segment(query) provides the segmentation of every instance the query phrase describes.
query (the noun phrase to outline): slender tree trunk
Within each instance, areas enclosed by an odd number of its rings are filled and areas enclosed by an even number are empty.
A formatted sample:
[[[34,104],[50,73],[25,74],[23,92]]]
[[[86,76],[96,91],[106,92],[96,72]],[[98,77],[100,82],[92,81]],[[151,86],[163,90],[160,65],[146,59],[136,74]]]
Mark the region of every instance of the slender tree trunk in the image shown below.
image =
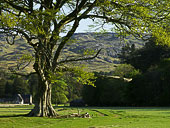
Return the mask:
[[[38,117],[36,116],[43,117],[53,117],[57,116],[57,114],[53,107],[51,103],[51,85],[47,83],[49,82],[45,81],[47,82],[44,82],[39,78],[38,88],[36,98],[37,98],[36,101],[35,106],[28,115],[29,116],[34,116]]]

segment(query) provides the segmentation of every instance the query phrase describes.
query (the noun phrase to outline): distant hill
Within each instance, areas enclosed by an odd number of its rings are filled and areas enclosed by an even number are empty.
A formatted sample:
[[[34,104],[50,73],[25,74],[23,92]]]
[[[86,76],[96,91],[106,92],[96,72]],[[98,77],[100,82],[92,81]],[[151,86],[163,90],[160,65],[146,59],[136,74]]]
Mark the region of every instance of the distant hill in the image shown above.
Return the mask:
[[[84,64],[88,67],[89,71],[102,71],[106,72],[114,69],[115,65],[119,63],[119,60],[117,55],[121,50],[122,46],[126,45],[126,43],[127,43],[131,44],[135,44],[136,47],[141,47],[145,44],[143,42],[129,37],[125,38],[126,42],[121,41],[119,37],[118,37],[116,33],[97,34],[95,33],[75,33],[72,37],[69,44],[63,49],[63,55],[61,59],[63,59],[69,56],[71,56],[70,57],[74,55],[79,56],[85,54],[87,50],[95,53],[95,52],[101,48],[102,48],[102,50],[98,57],[93,60],[92,60],[81,62],[78,63]],[[0,35],[0,68],[5,69],[9,68],[10,67],[16,66],[17,60],[18,59],[24,54],[30,54],[34,56],[34,51],[31,46],[30,46],[26,43],[24,39],[17,37],[14,45],[10,45],[6,43],[4,36],[5,35]],[[24,71],[29,72],[33,70],[32,67],[32,63],[31,65],[27,67]]]
[[[12,67],[16,67],[17,60],[23,55],[25,54],[29,54],[34,55],[34,51],[31,46],[28,45],[24,39],[18,37],[14,40],[16,40],[14,45],[10,45],[7,43],[4,35],[0,35],[0,69],[7,69]],[[33,70],[32,67],[32,63],[30,66],[26,67],[23,71],[29,72]]]

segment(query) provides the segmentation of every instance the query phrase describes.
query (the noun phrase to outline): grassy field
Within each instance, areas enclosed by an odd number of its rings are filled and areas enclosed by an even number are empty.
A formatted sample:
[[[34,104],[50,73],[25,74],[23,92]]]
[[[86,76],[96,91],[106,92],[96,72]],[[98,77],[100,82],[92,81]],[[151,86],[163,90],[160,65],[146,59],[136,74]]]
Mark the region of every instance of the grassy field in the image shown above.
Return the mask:
[[[81,108],[60,107],[56,107],[56,112],[57,110],[60,115],[67,115],[73,113],[77,113],[78,111],[82,114],[88,112],[91,116],[91,118],[80,118],[76,117],[59,119],[61,118],[52,118],[30,117],[25,117],[21,115],[28,113],[32,107],[33,106],[17,106],[15,107],[0,107],[0,128],[170,128],[170,108],[130,108],[122,107],[115,108],[117,107],[99,108],[95,107]]]

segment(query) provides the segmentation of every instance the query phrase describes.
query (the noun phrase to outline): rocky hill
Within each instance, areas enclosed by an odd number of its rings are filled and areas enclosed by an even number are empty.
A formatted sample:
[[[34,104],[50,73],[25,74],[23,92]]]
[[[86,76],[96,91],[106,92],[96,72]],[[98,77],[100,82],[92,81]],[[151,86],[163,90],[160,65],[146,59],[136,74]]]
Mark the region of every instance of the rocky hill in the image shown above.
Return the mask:
[[[122,41],[117,35],[116,33],[97,34],[95,33],[75,33],[70,41],[70,42],[63,50],[63,54],[62,58],[74,55],[82,55],[88,52],[94,53],[98,50],[102,48],[102,50],[97,58],[96,59],[77,63],[80,64],[84,64],[89,67],[87,68],[91,71],[102,71],[106,72],[114,69],[115,65],[119,63],[118,54],[121,50],[122,46],[126,45],[127,43],[131,44],[135,44],[136,47],[142,47],[144,43],[141,41],[129,37],[125,38],[126,42]],[[15,67],[19,58],[24,54],[30,54],[34,57],[34,50],[27,44],[26,43],[24,39],[17,37],[14,45],[10,45],[6,43],[6,41],[4,37],[4,35],[0,35],[0,68],[4,69],[8,69],[10,67]],[[23,71],[29,72],[33,70],[32,68],[32,64],[31,64]]]

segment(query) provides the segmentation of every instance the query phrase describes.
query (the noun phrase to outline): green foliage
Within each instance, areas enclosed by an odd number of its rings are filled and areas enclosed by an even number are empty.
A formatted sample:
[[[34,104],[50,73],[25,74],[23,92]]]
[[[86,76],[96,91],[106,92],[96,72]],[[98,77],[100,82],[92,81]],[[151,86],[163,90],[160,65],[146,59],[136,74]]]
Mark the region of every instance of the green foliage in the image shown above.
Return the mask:
[[[29,89],[29,91],[33,98],[33,103],[36,98],[36,92],[38,88],[38,76],[36,74],[32,74],[28,79]]]
[[[21,77],[17,77],[14,79],[13,86],[13,94],[28,94],[29,93],[29,89],[28,82],[22,78]]]
[[[127,78],[131,78],[135,76],[140,74],[139,70],[136,70],[132,65],[128,64],[119,64],[115,69],[113,75],[120,76],[121,78],[126,77]]]
[[[19,93],[22,94],[32,94],[32,91],[30,91],[31,89],[31,85],[29,88],[28,81],[28,80],[22,77],[6,72],[2,70],[1,69],[0,76],[0,97],[3,98],[10,98]],[[33,87],[36,83],[32,83],[34,82],[30,83],[30,85],[31,83]],[[32,80],[32,81],[36,82],[33,80]],[[34,78],[36,79],[35,76]]]
[[[69,99],[67,97],[68,93],[67,88],[67,86],[62,85],[66,83],[59,83],[57,84],[53,84],[52,91],[52,103],[55,104],[60,104],[67,103]]]
[[[5,89],[5,97],[12,97],[13,95],[13,90],[14,92],[13,87],[13,80],[9,80],[6,82]]]
[[[52,92],[52,102],[55,103],[65,103],[74,99],[76,99],[80,97],[81,89],[84,84],[89,85],[95,86],[94,85],[94,81],[95,77],[94,74],[89,72],[85,71],[85,67],[72,66],[70,67],[63,67],[63,68],[58,70],[55,74],[50,73],[49,78],[51,82],[53,87]]]
[[[58,104],[67,103],[68,102],[68,98],[67,97],[68,93],[67,89],[68,87],[66,86],[68,86],[64,79],[63,78],[61,79],[56,79],[52,86],[52,103]]]
[[[18,60],[18,62],[22,63],[29,61],[33,61],[34,57],[33,59],[32,55],[26,54],[22,55]],[[24,61],[25,62],[23,62],[23,61]]]
[[[3,78],[1,78],[0,81],[0,98],[4,97],[5,95],[5,87],[7,80]]]
[[[130,83],[130,84],[127,95],[129,95],[126,97],[129,97],[129,102],[130,100],[131,104],[138,106],[170,106],[170,97],[169,93],[170,89],[169,83],[170,71],[169,72],[170,66],[169,67],[170,62],[169,59],[167,59],[162,61],[161,60],[160,64],[156,67],[147,72],[135,77]]]
[[[83,55],[94,55],[95,53],[96,52],[92,49],[86,49],[83,53]]]
[[[94,85],[94,81],[91,80],[96,78],[95,77],[93,73],[85,71],[85,67],[79,66],[69,67],[65,66],[67,67],[59,68],[59,69],[55,74],[49,73],[50,75],[49,74],[49,79],[50,79],[52,83],[56,83],[61,81],[63,82],[67,79],[64,79],[64,75],[65,77],[70,76],[71,76],[73,80],[79,83],[83,84],[92,85],[92,86]]]
[[[10,96],[8,97],[12,96],[13,90],[12,83],[13,85],[13,80],[11,80],[11,75],[3,70],[0,70],[0,97],[2,98],[6,97]]]
[[[79,83],[86,85],[84,84],[89,85],[95,86],[94,85],[94,80],[95,78],[94,73],[89,72],[85,71],[87,69],[84,67],[78,66],[80,67],[77,66],[75,67],[74,67],[68,70],[70,72],[74,74],[74,77],[71,77],[74,79]]]
[[[132,34],[139,37],[142,37],[144,33],[152,33],[155,38],[156,36],[158,42],[160,41],[164,44],[169,44],[170,38],[168,29],[169,27],[169,19],[170,15],[169,14],[169,10],[170,2],[167,0],[163,0],[158,2],[157,0],[151,0],[153,1],[147,0],[120,0],[107,0],[99,3],[101,7],[101,12],[105,12],[105,15],[107,15],[111,17],[115,17],[115,20],[119,20],[118,21],[119,22],[115,23],[117,32],[123,37],[129,34]],[[118,23],[122,21],[126,21],[126,23],[124,24],[120,24]],[[110,6],[111,3],[114,6]]]
[[[24,54],[18,59],[17,60],[17,70],[19,70],[23,69],[31,63],[34,59],[32,55],[28,54]]]
[[[110,77],[106,77],[102,76],[98,77],[95,83],[96,87],[88,86],[84,86],[83,91],[83,98],[88,105],[91,106],[117,106],[115,105],[124,106],[170,106],[170,97],[169,93],[170,89],[169,83],[170,71],[170,59],[168,58],[169,59],[164,59],[157,63],[157,66],[151,67],[147,72],[138,74],[140,73],[138,72],[132,71],[133,75],[130,73],[132,77],[132,81],[128,82],[123,81],[123,79],[114,78]],[[130,68],[125,66],[122,68],[126,70]],[[122,71],[118,71],[119,74]],[[130,76],[128,72],[128,76]]]
[[[84,86],[82,94],[83,96],[84,101],[90,106],[119,106],[124,104],[125,106],[125,92],[127,84],[126,82],[121,79],[117,79],[110,77],[102,76],[98,76],[95,83],[95,87],[89,86]]]
[[[155,66],[162,60],[160,59],[166,58],[170,56],[169,51],[170,51],[169,47],[160,45],[156,45],[155,38],[151,38],[146,42],[144,47],[139,49],[135,49],[132,53],[132,51],[129,51],[129,48],[125,49],[124,47],[122,50],[122,52],[120,56],[122,60],[123,63],[126,63],[130,64],[135,67],[135,68],[141,70],[139,71],[146,72],[150,68]]]

